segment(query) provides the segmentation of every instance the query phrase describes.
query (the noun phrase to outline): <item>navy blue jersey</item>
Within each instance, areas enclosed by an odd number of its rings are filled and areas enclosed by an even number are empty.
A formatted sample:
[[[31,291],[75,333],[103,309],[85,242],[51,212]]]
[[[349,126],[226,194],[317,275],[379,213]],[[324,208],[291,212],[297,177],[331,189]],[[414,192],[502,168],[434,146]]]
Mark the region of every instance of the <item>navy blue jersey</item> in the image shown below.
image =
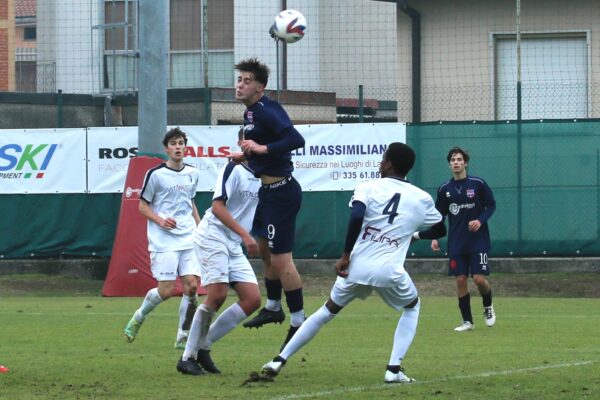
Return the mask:
[[[279,103],[263,96],[258,102],[248,107],[244,113],[244,133],[245,139],[252,140],[261,145],[267,145],[269,152],[265,154],[252,154],[248,159],[248,165],[255,173],[257,177],[264,174],[277,177],[291,175],[293,168],[291,157],[291,150],[304,146],[304,139],[295,129],[287,113]]]
[[[472,253],[487,252],[491,248],[489,230],[487,222],[495,211],[496,205],[492,191],[483,179],[468,175],[465,179],[457,180],[451,179],[440,186],[437,194],[436,207],[444,217],[448,216],[449,223],[448,236],[448,255],[451,257],[455,255]],[[482,223],[479,231],[473,232],[468,231],[468,222],[477,219]]]

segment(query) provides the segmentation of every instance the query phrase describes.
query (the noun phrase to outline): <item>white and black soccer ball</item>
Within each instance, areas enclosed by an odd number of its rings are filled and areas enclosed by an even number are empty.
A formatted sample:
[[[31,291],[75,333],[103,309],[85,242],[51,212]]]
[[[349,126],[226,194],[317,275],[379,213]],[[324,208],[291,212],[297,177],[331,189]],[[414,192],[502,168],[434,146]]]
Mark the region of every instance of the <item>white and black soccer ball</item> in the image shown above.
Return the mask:
[[[290,9],[281,12],[277,15],[270,31],[275,37],[284,41],[287,43],[293,43],[299,41],[304,37],[307,24],[304,16],[299,11]]]

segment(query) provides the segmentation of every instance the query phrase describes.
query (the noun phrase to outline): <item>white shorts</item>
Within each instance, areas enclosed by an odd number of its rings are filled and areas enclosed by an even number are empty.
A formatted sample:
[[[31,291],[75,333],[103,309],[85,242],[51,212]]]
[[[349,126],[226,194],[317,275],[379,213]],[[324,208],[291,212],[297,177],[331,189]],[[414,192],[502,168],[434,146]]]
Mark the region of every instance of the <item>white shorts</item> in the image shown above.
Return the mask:
[[[418,293],[408,273],[403,273],[400,281],[395,286],[389,287],[376,287],[349,282],[344,278],[338,277],[331,291],[330,296],[331,300],[339,306],[344,307],[357,298],[364,299],[370,295],[373,290],[377,292],[384,302],[394,309],[400,311],[407,305],[418,297]]]
[[[151,270],[154,278],[158,281],[175,281],[178,276],[193,275],[200,276],[200,267],[195,255],[193,249],[186,249],[186,250],[162,252],[150,252]]]
[[[231,252],[226,245],[221,241],[206,238],[202,238],[194,242],[194,248],[196,256],[200,263],[201,282],[202,286],[217,283],[225,283],[242,282],[258,284],[254,271],[249,262],[239,247],[239,252]]]

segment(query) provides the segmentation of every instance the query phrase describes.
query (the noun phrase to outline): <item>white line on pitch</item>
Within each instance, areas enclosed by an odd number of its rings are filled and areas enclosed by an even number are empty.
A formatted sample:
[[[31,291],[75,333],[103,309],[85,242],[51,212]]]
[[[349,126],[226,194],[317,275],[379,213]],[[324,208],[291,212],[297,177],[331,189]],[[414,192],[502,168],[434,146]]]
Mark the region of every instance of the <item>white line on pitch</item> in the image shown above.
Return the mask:
[[[587,365],[591,365],[595,361],[580,361],[582,362],[566,363],[540,366],[527,368],[488,372],[471,375],[460,375],[452,377],[447,377],[438,379],[418,381],[410,385],[417,385],[437,383],[448,381],[466,379],[490,377],[497,376],[515,374],[527,372],[535,372],[548,369],[563,368],[567,368]],[[289,400],[307,398],[314,398],[333,395],[339,395],[345,393],[362,392],[377,389],[387,389],[398,386],[391,384],[378,384],[367,386],[351,387],[333,390],[287,395],[273,398],[277,400]]]

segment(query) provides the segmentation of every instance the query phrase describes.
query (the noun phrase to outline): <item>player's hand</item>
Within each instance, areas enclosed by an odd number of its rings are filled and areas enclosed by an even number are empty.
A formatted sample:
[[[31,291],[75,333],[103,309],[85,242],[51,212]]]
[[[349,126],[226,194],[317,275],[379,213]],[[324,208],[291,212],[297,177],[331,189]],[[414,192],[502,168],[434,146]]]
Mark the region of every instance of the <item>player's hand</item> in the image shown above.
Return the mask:
[[[165,219],[162,219],[160,226],[164,229],[169,230],[173,229],[177,227],[177,223],[176,222],[173,218],[169,217]]]
[[[240,152],[232,152],[228,158],[235,163],[239,164],[245,161],[246,161],[246,157],[244,153]]]
[[[440,248],[438,240],[433,239],[431,243],[431,247],[432,251],[437,252],[441,251],[440,250]]]
[[[258,245],[256,241],[251,235],[247,234],[242,237],[243,243],[247,250],[248,254],[254,256],[258,254]]]
[[[335,264],[336,274],[341,277],[345,279],[348,275],[348,269],[350,260],[349,259],[349,255],[344,254]]]
[[[261,145],[257,143],[252,140],[243,140],[241,143],[241,147],[244,153],[249,154],[265,154],[269,151],[268,150],[266,145]]]
[[[468,223],[468,230],[472,232],[475,232],[479,230],[481,226],[481,222],[478,220],[473,220]]]

